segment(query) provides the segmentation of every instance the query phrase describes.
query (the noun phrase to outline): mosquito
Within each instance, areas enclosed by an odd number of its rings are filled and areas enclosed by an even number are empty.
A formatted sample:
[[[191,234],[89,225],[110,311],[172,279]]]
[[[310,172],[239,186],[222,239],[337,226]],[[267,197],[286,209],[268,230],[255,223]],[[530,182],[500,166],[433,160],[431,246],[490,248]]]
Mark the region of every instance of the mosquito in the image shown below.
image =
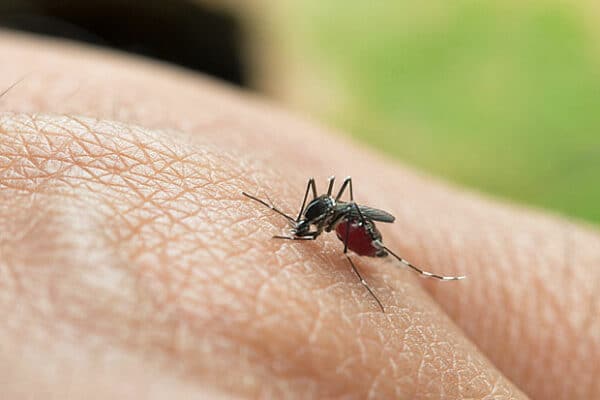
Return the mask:
[[[363,278],[348,253],[348,249],[360,256],[375,257],[384,257],[391,256],[415,272],[426,278],[432,278],[443,281],[463,280],[466,276],[443,276],[426,271],[404,259],[384,245],[382,235],[376,226],[374,222],[393,223],[396,217],[386,211],[355,203],[353,194],[352,177],[346,177],[335,196],[333,196],[335,177],[331,176],[328,180],[328,189],[326,194],[318,195],[314,178],[308,180],[302,204],[295,219],[266,201],[242,191],[243,195],[263,205],[285,218],[290,225],[290,236],[275,235],[274,239],[295,240],[314,240],[324,232],[335,231],[338,238],[344,245],[343,252],[361,283],[375,300],[382,312],[385,312],[383,305],[368,284]],[[349,193],[349,201],[343,201],[342,197],[347,189]],[[306,204],[311,193],[313,198]]]

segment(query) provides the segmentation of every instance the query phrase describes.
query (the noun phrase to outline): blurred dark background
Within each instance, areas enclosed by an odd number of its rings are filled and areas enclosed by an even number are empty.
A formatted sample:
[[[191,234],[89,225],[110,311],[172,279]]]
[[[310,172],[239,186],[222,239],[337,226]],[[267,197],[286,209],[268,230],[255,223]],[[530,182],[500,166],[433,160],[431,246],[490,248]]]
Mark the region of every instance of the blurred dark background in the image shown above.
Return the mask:
[[[235,84],[242,85],[246,82],[241,56],[241,33],[238,21],[232,14],[214,7],[208,7],[199,2],[176,0],[163,1],[155,0],[134,1],[104,0],[32,0],[22,1],[0,1],[0,26],[4,27],[110,47],[178,64],[185,67],[204,72]]]
[[[557,0],[540,0],[535,2],[462,0],[350,2],[343,0],[254,0],[136,1],[130,0],[52,1],[46,0],[0,1],[0,26],[107,46],[174,63],[262,93],[291,108],[340,128],[364,143],[429,173],[493,194],[600,223],[600,29],[598,8],[595,1],[565,2]]]

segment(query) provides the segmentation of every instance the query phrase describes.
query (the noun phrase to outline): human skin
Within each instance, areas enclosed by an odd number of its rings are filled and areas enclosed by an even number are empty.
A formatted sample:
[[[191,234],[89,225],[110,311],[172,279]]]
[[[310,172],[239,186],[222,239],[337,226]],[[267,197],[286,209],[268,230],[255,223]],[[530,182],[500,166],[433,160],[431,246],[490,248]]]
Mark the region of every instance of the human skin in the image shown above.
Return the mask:
[[[491,200],[424,176],[245,93],[172,67],[72,45],[3,33],[0,42],[2,88],[26,76],[0,100],[0,362],[0,389],[7,398],[278,398],[523,399],[591,399],[600,397],[600,294],[600,238],[598,232],[562,219]],[[270,239],[285,229],[285,220],[241,195],[241,190],[268,196],[289,213],[298,209],[308,176],[316,177],[321,191],[329,174],[352,175],[356,200],[394,213],[396,224],[379,225],[387,245],[418,265],[442,274],[466,274],[468,279],[458,282],[425,281],[390,261],[353,257],[358,267],[386,308],[382,314],[341,255],[341,243],[330,233],[313,242],[284,242]]]

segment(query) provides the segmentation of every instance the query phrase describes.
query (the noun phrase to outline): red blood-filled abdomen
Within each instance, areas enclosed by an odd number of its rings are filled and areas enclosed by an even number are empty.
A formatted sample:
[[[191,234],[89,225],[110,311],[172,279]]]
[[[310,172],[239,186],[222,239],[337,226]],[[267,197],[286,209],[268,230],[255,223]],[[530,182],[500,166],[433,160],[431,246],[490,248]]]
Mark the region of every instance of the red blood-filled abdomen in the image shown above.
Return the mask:
[[[357,221],[351,221],[348,225],[348,221],[342,221],[335,228],[338,239],[344,242],[346,239],[346,232],[349,226],[348,241],[348,248],[357,254],[363,256],[376,257],[380,250],[374,246],[372,237],[368,229]],[[370,229],[375,229],[374,226]]]

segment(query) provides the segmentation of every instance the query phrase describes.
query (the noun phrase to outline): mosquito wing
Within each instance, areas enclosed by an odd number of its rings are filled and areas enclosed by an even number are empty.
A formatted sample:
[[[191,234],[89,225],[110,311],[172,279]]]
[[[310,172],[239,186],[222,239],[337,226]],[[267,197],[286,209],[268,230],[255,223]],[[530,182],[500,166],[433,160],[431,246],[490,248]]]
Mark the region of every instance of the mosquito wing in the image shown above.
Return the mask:
[[[395,221],[395,217],[389,213],[385,211],[367,206],[359,205],[360,211],[365,218],[375,221],[387,223],[391,223]],[[350,212],[353,217],[359,218],[359,217],[355,209]]]

